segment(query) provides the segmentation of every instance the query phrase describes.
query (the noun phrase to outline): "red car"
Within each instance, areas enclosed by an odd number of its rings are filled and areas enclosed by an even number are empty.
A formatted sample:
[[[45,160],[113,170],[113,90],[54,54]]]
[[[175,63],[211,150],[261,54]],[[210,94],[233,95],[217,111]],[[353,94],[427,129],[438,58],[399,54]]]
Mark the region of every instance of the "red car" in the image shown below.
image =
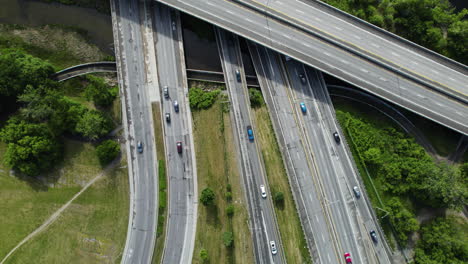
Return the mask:
[[[177,142],[176,147],[177,145],[177,151],[178,153],[182,153],[182,142]]]
[[[352,263],[352,259],[351,258],[350,253],[345,253],[344,256],[347,264],[348,263]]]

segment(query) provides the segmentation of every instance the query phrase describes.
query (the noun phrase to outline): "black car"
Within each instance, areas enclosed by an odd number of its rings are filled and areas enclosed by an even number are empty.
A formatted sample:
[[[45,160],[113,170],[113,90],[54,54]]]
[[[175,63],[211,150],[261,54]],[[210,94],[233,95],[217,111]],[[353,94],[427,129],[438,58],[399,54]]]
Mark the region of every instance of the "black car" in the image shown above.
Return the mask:
[[[240,72],[237,68],[236,71],[235,70],[237,81],[240,82],[241,81],[241,77]]]
[[[339,144],[340,142],[340,138],[337,132],[334,132],[333,135],[336,142],[337,143]]]
[[[371,230],[370,233],[370,235],[373,241],[376,243],[378,242],[376,232],[373,230]]]
[[[170,113],[166,113],[165,116],[167,122],[170,123],[171,122],[171,118]]]
[[[179,112],[179,105],[177,100],[175,100],[174,103],[173,102],[175,112]]]
[[[141,141],[138,141],[137,145],[137,149],[139,153],[142,153],[143,151],[143,145]]]
[[[307,83],[306,82],[306,79],[303,73],[300,73],[299,76],[300,79],[303,84]]]

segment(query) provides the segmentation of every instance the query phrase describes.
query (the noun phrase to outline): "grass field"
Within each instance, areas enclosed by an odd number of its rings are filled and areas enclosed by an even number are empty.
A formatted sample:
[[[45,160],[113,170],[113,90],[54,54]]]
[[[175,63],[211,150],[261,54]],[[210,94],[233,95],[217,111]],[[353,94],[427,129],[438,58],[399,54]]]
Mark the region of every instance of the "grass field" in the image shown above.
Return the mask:
[[[73,196],[84,184],[102,171],[96,156],[94,148],[91,144],[65,140],[65,151],[64,161],[60,164],[42,181],[30,178],[22,179],[9,175],[9,169],[0,164],[0,228],[0,259],[28,234],[36,228],[56,210]],[[57,224],[58,232],[48,230],[31,241],[13,255],[8,263],[26,263],[31,260],[32,255],[39,259],[44,258],[44,262],[36,261],[34,263],[61,263],[53,261],[54,255],[79,261],[87,261],[90,253],[84,253],[88,247],[87,243],[67,244],[68,240],[73,241],[77,239],[79,234],[93,236],[104,245],[120,246],[125,240],[128,211],[128,181],[126,169],[112,173],[83,194],[67,212],[55,223],[51,226],[51,230]],[[0,143],[0,160],[5,150],[5,145]],[[111,257],[115,259],[117,255],[113,252]],[[125,227],[117,233],[115,229]],[[74,219],[79,220],[80,226],[76,223]]]
[[[60,216],[58,220],[37,236],[24,245],[8,259],[7,263],[30,263],[33,259],[35,263],[119,263],[124,246],[128,222],[128,186],[127,167],[121,168],[117,166],[87,190]],[[126,165],[123,162],[120,166]]]
[[[216,195],[215,206],[205,207],[200,202],[198,210],[198,218],[193,263],[201,263],[199,255],[201,249],[206,249],[210,260],[208,263],[214,264],[219,263],[254,263],[251,233],[248,228],[248,213],[247,208],[236,161],[236,151],[233,144],[234,140],[230,123],[229,113],[223,113],[221,105],[218,100],[209,110],[193,111],[194,134],[197,164],[198,189],[199,195],[206,186],[212,188]],[[229,183],[232,188],[232,203],[236,209],[234,215],[231,219],[225,214],[226,207],[230,204],[225,197]],[[234,247],[230,250],[223,245],[222,233],[231,230],[234,234]]]
[[[286,258],[288,263],[311,263],[310,257],[303,231],[300,222],[292,195],[287,176],[271,122],[266,106],[261,107],[253,110],[256,126],[256,135],[263,158],[270,188],[272,194],[278,191],[284,192],[284,206],[279,206],[275,205],[276,216],[280,231]]]
[[[156,264],[160,263],[164,247],[165,237],[166,220],[167,198],[167,179],[165,167],[165,155],[161,120],[160,105],[155,102],[152,106],[153,119],[154,125],[155,140],[157,155],[159,166],[158,170],[159,174],[158,176],[159,178],[159,204],[158,215],[157,234],[155,247],[153,255],[152,263]]]

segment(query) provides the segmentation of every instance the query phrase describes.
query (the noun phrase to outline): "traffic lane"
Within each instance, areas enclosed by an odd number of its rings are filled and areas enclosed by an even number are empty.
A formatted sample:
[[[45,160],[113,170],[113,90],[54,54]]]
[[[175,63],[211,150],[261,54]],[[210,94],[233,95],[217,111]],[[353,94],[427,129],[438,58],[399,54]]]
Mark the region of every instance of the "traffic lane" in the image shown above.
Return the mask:
[[[237,120],[235,123],[238,130],[236,134],[238,137],[240,148],[242,158],[244,179],[244,183],[246,187],[246,193],[249,198],[249,210],[253,227],[252,231],[254,243],[257,250],[255,256],[260,263],[270,259],[269,250],[265,244],[266,237],[264,232],[265,228],[263,224],[260,208],[258,205],[258,200],[253,190],[255,185],[252,181],[252,176],[248,177],[248,175],[252,175],[251,166],[248,156],[248,151],[243,151],[247,147],[245,142],[246,134],[241,116],[242,114],[238,108],[241,108],[238,95],[239,89],[237,81],[237,77],[232,77],[235,76],[231,52],[226,50],[229,46],[225,37],[225,34],[220,30],[216,30],[220,47],[220,54],[224,68],[229,91],[234,111],[234,115]],[[238,124],[238,122],[242,123],[240,128]]]
[[[150,148],[141,155],[135,153],[135,158],[138,165],[136,169],[137,174],[136,183],[142,183],[145,185],[137,184],[135,187],[135,193],[136,199],[135,204],[135,208],[137,216],[145,215],[142,217],[135,217],[134,227],[138,230],[133,237],[134,244],[133,245],[134,256],[144,261],[149,259],[149,255],[144,251],[151,246],[152,237],[152,230],[154,227],[154,222],[150,220],[154,218],[154,188],[154,184],[151,180],[150,173],[155,170],[153,166],[144,167],[150,159],[154,159],[152,151],[152,144],[147,144]],[[147,118],[148,113],[142,109],[141,104],[148,103],[149,101],[140,102],[140,94],[146,96],[146,90],[140,89],[144,83],[143,73],[137,70],[144,68],[143,60],[127,60],[127,67],[133,70],[126,72],[138,78],[129,78],[129,87],[136,87],[137,93],[130,93],[130,99],[133,103],[131,116],[131,120],[136,128],[141,127],[142,119]],[[137,49],[135,45],[140,45],[141,41],[141,36],[138,30],[130,32],[125,31],[137,28],[130,20],[128,27],[122,27],[124,36],[132,36],[133,41],[123,42],[123,45],[129,47],[124,49],[127,58],[143,58],[141,50]],[[136,129],[135,133],[135,140],[148,141],[148,134],[145,134],[143,130]],[[124,8],[119,11],[123,12],[129,10],[136,9],[134,2],[130,2],[130,9]],[[138,17],[138,12],[134,12],[132,18]]]
[[[311,232],[317,242],[319,259],[321,255],[325,256],[329,263],[332,261],[332,256],[336,256],[333,252],[331,245],[332,242],[329,236],[328,232],[324,232],[328,228],[325,221],[318,197],[315,191],[311,178],[309,178],[311,174],[305,160],[300,158],[305,156],[304,150],[298,139],[300,138],[298,128],[293,115],[294,111],[291,107],[286,90],[286,86],[281,71],[278,66],[278,61],[274,61],[276,56],[262,47],[259,52],[261,60],[268,58],[266,63],[265,61],[261,62],[267,67],[261,67],[267,72],[266,77],[272,84],[273,90],[271,92],[274,101],[279,101],[277,108],[277,115],[281,121],[280,124],[286,128],[284,134],[285,141],[288,146],[287,151],[292,153],[290,155],[294,157],[291,161],[297,178],[300,182],[300,196],[303,202],[304,198],[303,192],[310,194],[305,198],[307,205],[306,210],[308,210],[309,220],[309,224],[316,220],[314,226],[316,230]],[[322,240],[317,237],[320,232]],[[290,108],[282,108],[288,106]],[[315,214],[310,212],[316,212]],[[321,220],[319,220],[319,215]]]
[[[273,1],[263,0],[263,4],[267,5],[291,18],[305,23],[313,28],[338,39],[346,44],[350,44],[370,53],[378,56],[378,59],[383,59],[405,68],[420,75],[438,82],[453,88],[462,88],[463,93],[468,94],[468,80],[465,74],[448,67],[400,45],[397,42],[391,41],[346,21],[319,8],[303,1]],[[258,1],[247,1],[250,2],[260,2]]]
[[[270,260],[278,262],[274,260],[282,254],[279,249],[276,256],[272,256],[268,241],[275,240],[278,245],[278,240],[274,238],[273,233],[271,229],[272,225],[271,217],[269,217],[268,210],[262,206],[258,193],[259,183],[258,178],[261,174],[260,165],[257,158],[257,154],[254,142],[249,142],[246,131],[247,125],[253,125],[249,117],[247,100],[242,86],[242,82],[239,82],[236,75],[236,70],[242,71],[239,66],[239,58],[235,48],[235,39],[225,37],[225,34],[220,34],[223,40],[224,47],[226,48],[224,53],[225,55],[224,59],[227,73],[227,78],[230,84],[231,94],[236,97],[236,101],[239,107],[240,119],[242,126],[241,130],[242,140],[241,144],[246,145],[248,161],[247,168],[250,172],[251,178],[249,179],[250,185],[250,190],[254,203],[258,223],[262,228],[261,237],[258,242],[263,249],[261,254],[263,255],[263,260]]]
[[[371,214],[368,203],[362,202],[361,201],[368,198],[362,195],[360,199],[356,199],[351,188],[357,186],[362,190],[359,186],[359,181],[355,170],[351,163],[352,161],[344,147],[345,143],[343,139],[343,143],[335,146],[336,155],[334,160],[332,160],[342,172],[349,184],[348,191],[352,198],[349,202],[350,208],[357,207],[355,218],[355,222],[359,222],[358,215],[366,229],[364,233],[360,232],[363,244],[371,245],[374,251],[379,257],[381,263],[391,263],[382,243],[375,245],[368,234],[372,230],[377,230],[375,221]],[[307,75],[312,77],[308,80],[311,81],[312,87],[316,87],[313,92],[320,98],[323,113],[327,113],[328,117],[334,117],[334,112],[333,105],[327,89],[324,83],[320,81],[317,71],[306,67]],[[339,131],[335,118],[328,118],[324,120],[331,131]],[[368,254],[369,258],[373,257],[373,254]]]
[[[339,54],[343,58],[336,60],[329,60],[325,62],[309,55],[314,46],[319,46],[318,51],[324,50],[332,48],[312,38],[301,40],[299,47],[294,47],[295,49],[299,48],[303,45],[309,49],[305,52],[295,50],[285,46],[280,43],[282,39],[287,38],[291,40],[290,46],[297,45],[292,42],[306,36],[302,34],[292,36],[284,33],[278,36],[275,29],[259,35],[258,33],[249,29],[254,23],[259,24],[253,28],[258,31],[266,31],[264,22],[255,21],[255,14],[248,17],[244,17],[246,12],[234,12],[223,6],[223,10],[217,10],[225,3],[222,3],[218,6],[213,5],[197,6],[198,3],[178,2],[177,7],[200,14],[212,21],[222,22],[223,26],[227,26],[235,30],[237,33],[247,37],[250,34],[254,35],[255,41],[268,45],[277,50],[290,53],[293,57],[300,58],[304,62],[314,66],[332,75],[337,76],[357,86],[364,87],[373,93],[377,93],[391,101],[404,107],[407,107],[416,112],[461,132],[468,133],[468,128],[462,120],[467,116],[467,111],[464,106],[438,93],[430,96],[436,96],[438,100],[445,103],[436,107],[425,100],[406,99],[411,97],[402,94],[409,90],[416,90],[416,98],[424,98],[423,93],[434,93],[408,80],[399,78],[398,82],[394,74],[371,64],[361,59],[352,57],[347,54]],[[240,14],[244,16],[239,20],[236,26],[222,17],[211,15],[217,12],[226,12],[225,17],[229,17]],[[440,114],[440,108],[456,108],[456,116],[451,116],[451,111],[448,115]],[[330,51],[325,51],[326,56],[333,54],[343,52],[334,48]],[[360,67],[349,67],[343,68],[341,64],[349,64],[351,63]],[[391,91],[400,85],[404,88]],[[287,29],[282,32],[294,32],[294,30]],[[393,78],[392,85],[389,85],[390,78]],[[272,22],[270,26],[276,27],[277,25]],[[369,70],[359,66],[363,65],[371,70]],[[363,71],[366,75],[362,76],[363,74],[359,71]],[[207,13],[208,9],[214,9]],[[269,41],[270,37],[275,40]],[[243,23],[247,23],[247,25],[240,25]],[[168,4],[175,4],[164,1]],[[358,59],[357,63],[353,62]]]
[[[334,219],[338,237],[340,237],[340,245],[343,252],[355,251],[354,256],[355,259],[360,259],[359,249],[356,247],[357,243],[349,216],[350,213],[346,210],[346,199],[342,196],[342,192],[340,188],[340,184],[336,179],[337,172],[330,160],[332,155],[328,150],[333,147],[330,141],[327,142],[328,135],[324,134],[323,130],[318,127],[325,127],[321,120],[326,118],[323,114],[319,112],[319,106],[314,104],[309,105],[315,105],[314,110],[303,116],[305,128],[308,132],[310,141],[316,158],[320,177],[324,183],[325,192],[324,194],[327,200],[327,205],[332,211],[332,219]],[[299,106],[299,100],[309,100],[318,104],[319,98],[314,99],[313,95],[309,93],[307,87],[308,83],[307,76],[305,82],[298,77],[299,73],[305,74],[300,64],[294,61],[290,61],[287,65],[290,70],[293,90],[296,98],[296,105]]]
[[[162,86],[168,85],[169,94],[169,98],[163,100],[163,107],[167,113],[171,113],[171,123],[166,122],[166,144],[169,155],[169,168],[168,172],[170,176],[169,186],[170,194],[168,236],[165,253],[163,259],[163,263],[180,263],[184,246],[187,221],[188,201],[189,192],[187,190],[186,183],[185,168],[189,162],[187,153],[179,154],[177,151],[176,142],[182,141],[184,153],[186,149],[186,143],[184,139],[183,126],[184,107],[182,103],[179,107],[179,113],[174,110],[174,101],[181,97],[179,89],[178,80],[177,60],[174,56],[175,52],[173,42],[175,42],[172,32],[171,26],[172,22],[169,12],[165,9],[159,8],[154,8],[158,33],[161,32],[158,36],[158,43],[157,54],[159,63],[168,67],[159,67],[159,80]]]

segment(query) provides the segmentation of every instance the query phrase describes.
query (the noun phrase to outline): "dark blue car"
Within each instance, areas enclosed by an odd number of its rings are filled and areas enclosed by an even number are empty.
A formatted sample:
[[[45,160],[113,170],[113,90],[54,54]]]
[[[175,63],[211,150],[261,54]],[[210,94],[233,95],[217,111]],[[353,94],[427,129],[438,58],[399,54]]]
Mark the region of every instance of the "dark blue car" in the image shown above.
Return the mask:
[[[250,141],[253,141],[254,139],[253,131],[251,126],[247,126],[247,131],[248,137]]]

